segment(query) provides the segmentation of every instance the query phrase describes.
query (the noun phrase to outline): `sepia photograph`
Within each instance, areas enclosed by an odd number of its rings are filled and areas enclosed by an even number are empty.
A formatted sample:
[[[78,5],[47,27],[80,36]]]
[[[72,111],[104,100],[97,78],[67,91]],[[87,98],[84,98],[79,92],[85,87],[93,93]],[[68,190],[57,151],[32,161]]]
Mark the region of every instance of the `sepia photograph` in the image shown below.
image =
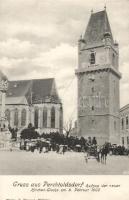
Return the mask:
[[[0,175],[129,175],[129,18],[129,0],[24,0],[1,0],[0,3]]]

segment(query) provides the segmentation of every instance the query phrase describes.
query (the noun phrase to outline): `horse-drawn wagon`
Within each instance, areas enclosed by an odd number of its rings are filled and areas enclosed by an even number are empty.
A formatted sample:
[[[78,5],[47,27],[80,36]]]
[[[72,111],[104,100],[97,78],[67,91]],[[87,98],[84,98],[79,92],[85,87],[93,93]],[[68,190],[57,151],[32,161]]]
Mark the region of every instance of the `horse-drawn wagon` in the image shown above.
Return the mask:
[[[98,160],[98,157],[97,146],[92,145],[94,146],[91,145],[87,147],[87,151],[85,153],[85,161],[88,162],[88,159],[94,159]]]

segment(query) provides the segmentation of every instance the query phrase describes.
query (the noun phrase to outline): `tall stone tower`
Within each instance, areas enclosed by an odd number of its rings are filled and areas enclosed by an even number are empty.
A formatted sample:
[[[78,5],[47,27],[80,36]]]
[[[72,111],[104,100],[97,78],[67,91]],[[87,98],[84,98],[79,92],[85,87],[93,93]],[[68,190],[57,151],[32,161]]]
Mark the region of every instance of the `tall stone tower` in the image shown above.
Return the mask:
[[[82,136],[86,138],[91,137],[91,138],[96,137],[98,144],[103,144],[104,142],[119,143],[120,126],[119,119],[119,82],[121,75],[118,69],[119,65],[118,63],[119,59],[119,55],[118,44],[114,42],[110,26],[107,15],[106,9],[96,13],[91,13],[91,14],[87,28],[83,37],[80,38],[78,42],[78,68],[75,73],[76,73],[78,80],[78,136]]]

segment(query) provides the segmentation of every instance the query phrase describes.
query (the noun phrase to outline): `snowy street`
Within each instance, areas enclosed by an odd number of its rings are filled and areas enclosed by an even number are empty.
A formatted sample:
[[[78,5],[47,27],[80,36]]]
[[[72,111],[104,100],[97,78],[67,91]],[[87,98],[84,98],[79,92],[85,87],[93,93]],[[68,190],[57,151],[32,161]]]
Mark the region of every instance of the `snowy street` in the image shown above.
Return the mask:
[[[30,152],[20,151],[12,151],[14,152],[6,151],[0,151],[0,175],[107,175],[122,175],[129,174],[129,157],[127,156],[108,156],[106,165],[97,162],[96,159],[89,159],[87,164],[85,161],[84,154],[85,153],[67,152],[64,155],[55,153],[56,152],[43,153],[39,154],[39,152],[35,151],[34,153]]]

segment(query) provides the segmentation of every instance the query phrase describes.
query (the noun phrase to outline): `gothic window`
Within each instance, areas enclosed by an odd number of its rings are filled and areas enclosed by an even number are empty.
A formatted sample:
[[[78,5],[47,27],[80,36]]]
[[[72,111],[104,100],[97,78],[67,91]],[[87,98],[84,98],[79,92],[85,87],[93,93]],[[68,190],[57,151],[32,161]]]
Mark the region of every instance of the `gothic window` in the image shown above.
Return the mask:
[[[126,116],[126,129],[128,129],[128,116]]]
[[[124,127],[124,118],[122,118],[121,121],[121,128],[123,131]]]
[[[51,128],[55,128],[55,109],[56,108],[52,107],[51,112]]]
[[[24,108],[21,113],[21,126],[25,126],[26,124],[26,110]]]
[[[34,120],[34,124],[35,128],[38,128],[38,122],[39,118],[38,120],[39,109],[37,108],[35,108]]]
[[[60,131],[62,131],[63,127],[63,109],[64,108],[60,107]]]
[[[16,126],[17,128],[18,124],[18,110],[17,107],[14,111],[14,126]]]
[[[122,137],[122,144],[124,147],[124,137]]]
[[[43,127],[46,128],[47,128],[47,109],[48,108],[44,107],[43,112]]]
[[[5,112],[5,115],[9,124],[10,124],[10,110],[8,108]]]
[[[93,52],[91,52],[90,57],[90,64],[95,64],[95,53]]]

